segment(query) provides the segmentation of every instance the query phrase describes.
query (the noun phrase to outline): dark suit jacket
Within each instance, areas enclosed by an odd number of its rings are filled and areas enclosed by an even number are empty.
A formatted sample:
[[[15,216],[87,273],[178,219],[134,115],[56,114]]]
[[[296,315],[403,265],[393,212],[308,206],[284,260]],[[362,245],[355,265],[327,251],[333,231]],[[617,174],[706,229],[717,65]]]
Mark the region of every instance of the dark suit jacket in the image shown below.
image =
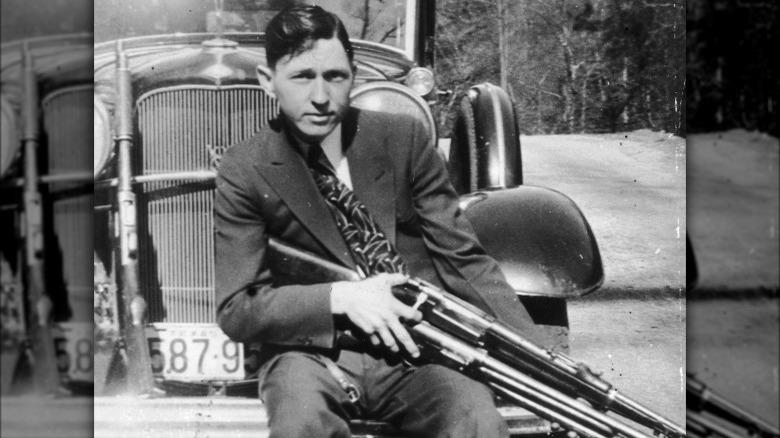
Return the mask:
[[[219,324],[228,336],[239,342],[259,342],[290,346],[332,348],[338,333],[330,308],[330,284],[276,286],[266,255],[269,235],[353,269],[354,262],[325,202],[321,197],[304,159],[292,144],[285,131],[283,121],[277,119],[251,139],[228,149],[220,164],[215,205],[216,285]],[[458,205],[459,200],[448,179],[444,163],[422,125],[412,118],[352,109],[343,122],[342,134],[355,194],[365,205],[407,263],[411,275],[433,282],[523,331],[533,339],[533,324],[493,259],[486,256]]]

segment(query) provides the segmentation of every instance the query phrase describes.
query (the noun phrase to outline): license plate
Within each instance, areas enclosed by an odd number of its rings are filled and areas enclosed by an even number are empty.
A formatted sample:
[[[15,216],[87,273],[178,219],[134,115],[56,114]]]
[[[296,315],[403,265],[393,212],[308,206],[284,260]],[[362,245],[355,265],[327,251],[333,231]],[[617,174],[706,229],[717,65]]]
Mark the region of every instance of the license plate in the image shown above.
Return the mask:
[[[156,323],[148,326],[146,332],[153,372],[164,379],[184,381],[220,381],[243,380],[245,376],[243,364],[243,345],[229,339],[218,326],[211,324],[194,324]]]
[[[94,382],[94,345],[93,341],[94,331],[93,324],[89,322],[63,322],[55,325],[52,335],[54,339],[58,370],[64,378],[74,381]]]

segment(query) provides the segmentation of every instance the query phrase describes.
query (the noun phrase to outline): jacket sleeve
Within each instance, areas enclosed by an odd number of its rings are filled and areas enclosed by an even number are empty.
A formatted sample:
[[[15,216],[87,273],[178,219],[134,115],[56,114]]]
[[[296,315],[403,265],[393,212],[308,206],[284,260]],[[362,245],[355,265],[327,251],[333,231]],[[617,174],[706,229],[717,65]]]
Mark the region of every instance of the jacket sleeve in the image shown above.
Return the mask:
[[[248,175],[261,179],[260,175],[254,173],[251,161],[234,150],[241,146],[237,146],[228,150],[223,157],[216,183],[216,192],[214,212],[215,244],[215,272],[218,324],[231,339],[241,342],[259,342],[277,344],[329,348],[334,346],[335,334],[333,318],[330,308],[330,284],[298,285],[275,287],[267,259],[268,237],[267,226],[262,214],[261,204],[263,197]]]
[[[445,164],[442,158],[436,151],[423,126],[417,122],[413,131],[410,165],[413,203],[420,221],[425,244],[441,282],[447,290],[521,331],[532,339],[537,337],[537,331],[529,314],[505,278],[497,262],[486,254],[469,222],[464,216],[459,206],[459,199],[449,180]]]

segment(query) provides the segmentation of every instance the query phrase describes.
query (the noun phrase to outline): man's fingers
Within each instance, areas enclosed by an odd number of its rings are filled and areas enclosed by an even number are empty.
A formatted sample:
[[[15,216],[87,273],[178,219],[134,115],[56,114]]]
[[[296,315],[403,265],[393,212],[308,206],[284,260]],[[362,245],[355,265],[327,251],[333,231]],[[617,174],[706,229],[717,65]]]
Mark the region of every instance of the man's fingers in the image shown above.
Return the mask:
[[[411,354],[415,358],[419,356],[419,350],[416,344],[404,326],[397,321],[395,321],[390,323],[390,327],[394,334],[396,339],[402,344],[405,350]]]
[[[369,336],[371,341],[375,345],[379,345],[380,341],[378,337],[374,333],[374,328],[372,324],[367,320],[359,317],[352,318],[352,322],[361,330]]]
[[[355,318],[358,320],[353,321],[358,327],[361,330],[368,335],[370,341],[374,346],[378,346],[382,344],[382,342],[376,332],[373,324],[369,321],[365,319],[361,318]]]
[[[423,318],[420,312],[396,299],[390,292],[391,287],[402,284],[408,281],[408,276],[403,274],[392,274],[382,273],[364,281],[362,290],[360,294],[351,295],[353,299],[349,303],[347,315],[369,338],[372,344],[376,345],[383,344],[392,351],[396,353],[402,348],[414,357],[419,357],[419,350],[401,321],[419,321]],[[365,294],[370,291],[378,295]]]
[[[418,322],[422,320],[422,313],[414,308],[408,306],[397,300],[394,309],[395,313],[401,318],[406,320]]]
[[[396,343],[393,335],[390,331],[386,326],[383,326],[379,328],[378,327],[377,332],[386,346],[392,350],[390,351],[396,352],[400,351]]]
[[[408,281],[408,276],[403,274],[395,273],[382,273],[373,277],[376,281],[389,287],[400,285]]]
[[[406,283],[409,279],[410,278],[406,275],[398,273],[393,273],[395,274],[388,274],[388,278],[386,280],[390,286],[395,286],[400,285]]]

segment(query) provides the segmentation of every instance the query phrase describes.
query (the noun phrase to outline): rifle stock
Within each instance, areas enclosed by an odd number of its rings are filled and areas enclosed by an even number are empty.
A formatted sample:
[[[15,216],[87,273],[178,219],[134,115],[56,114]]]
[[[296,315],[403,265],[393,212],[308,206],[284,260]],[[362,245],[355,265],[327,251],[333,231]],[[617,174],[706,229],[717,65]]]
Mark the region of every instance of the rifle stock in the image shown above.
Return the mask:
[[[346,281],[355,281],[361,279],[355,271],[294,247],[272,238],[269,241],[269,255],[268,259],[273,272],[281,273],[278,280],[284,283],[302,284],[323,282]]]
[[[28,361],[32,371],[30,386],[33,394],[55,394],[60,386],[60,381],[50,318],[52,307],[52,302],[46,294],[44,283],[45,279],[41,265],[26,266],[27,286],[29,297],[27,309],[27,341],[24,350],[24,358]]]

